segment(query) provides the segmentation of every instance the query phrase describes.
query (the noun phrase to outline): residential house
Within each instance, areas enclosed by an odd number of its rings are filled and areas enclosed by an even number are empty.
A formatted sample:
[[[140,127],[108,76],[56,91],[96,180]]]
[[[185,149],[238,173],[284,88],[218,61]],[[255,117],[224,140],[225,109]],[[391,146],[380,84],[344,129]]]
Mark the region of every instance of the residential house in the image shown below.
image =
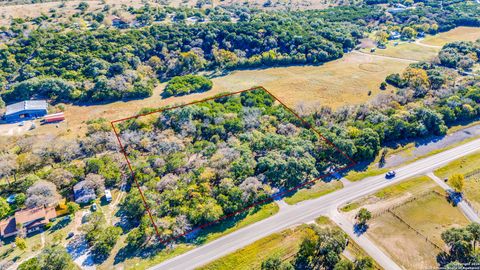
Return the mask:
[[[49,221],[57,216],[56,212],[54,207],[38,207],[18,211],[11,217],[5,220],[0,221],[0,237],[5,238],[17,235],[20,231],[20,228],[24,228],[27,234],[37,231],[43,228]]]
[[[75,200],[76,203],[83,204],[91,202],[91,201],[96,199],[96,196],[95,189],[85,181],[82,181],[78,183],[73,187]]]

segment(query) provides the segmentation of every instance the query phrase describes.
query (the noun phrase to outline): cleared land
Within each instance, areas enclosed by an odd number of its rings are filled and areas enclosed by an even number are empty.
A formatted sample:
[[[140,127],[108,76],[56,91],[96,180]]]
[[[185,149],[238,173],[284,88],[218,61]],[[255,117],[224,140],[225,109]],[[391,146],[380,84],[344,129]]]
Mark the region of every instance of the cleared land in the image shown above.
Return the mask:
[[[429,36],[419,42],[424,44],[436,46],[442,46],[448,43],[461,40],[464,41],[475,41],[480,38],[480,28],[476,27],[458,27],[447,32],[441,33],[433,36]]]
[[[430,60],[435,57],[438,53],[442,47],[434,47],[426,46],[412,42],[412,43],[402,41],[395,45],[396,41],[391,41],[387,43],[387,49],[381,49],[377,48],[374,52],[370,52],[371,47],[366,47],[360,51],[374,55],[376,55],[404,59],[416,61],[425,61]]]
[[[480,211],[480,152],[462,158],[454,161],[450,163],[446,166],[435,171],[435,174],[441,178],[449,178],[452,174],[456,174],[456,173],[465,175],[465,182],[463,192],[468,201],[470,202],[477,211]]]
[[[298,250],[300,244],[304,237],[315,232],[307,225],[302,225],[297,227],[273,234],[257,241],[237,251],[210,263],[198,269],[206,270],[227,269],[259,269],[262,261],[272,256],[278,256],[283,260],[287,261],[292,260],[294,255]],[[345,251],[345,253],[355,257],[362,257],[366,256],[365,252],[352,241],[350,241]],[[326,217],[321,217],[316,220],[317,224],[321,227],[339,228]]]
[[[342,210],[351,212],[346,213],[353,219],[356,211],[349,211],[356,208],[365,207],[373,212],[374,217],[369,223],[368,235],[375,243],[389,254],[392,258],[406,269],[431,269],[437,267],[436,256],[444,246],[440,236],[443,231],[452,227],[464,226],[469,223],[459,210],[448,203],[442,190],[432,181],[425,176],[421,176],[384,189],[372,195],[345,206]]]

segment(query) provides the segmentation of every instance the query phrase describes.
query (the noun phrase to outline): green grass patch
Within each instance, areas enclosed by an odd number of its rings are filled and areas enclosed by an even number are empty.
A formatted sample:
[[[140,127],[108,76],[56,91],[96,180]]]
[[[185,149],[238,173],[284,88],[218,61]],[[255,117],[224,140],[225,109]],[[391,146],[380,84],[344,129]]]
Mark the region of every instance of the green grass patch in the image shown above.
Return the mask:
[[[291,229],[285,230],[279,233],[275,233],[259,240],[237,251],[212,262],[197,269],[206,270],[227,269],[231,270],[236,269],[242,270],[251,269],[260,269],[261,262],[272,256],[278,256],[285,260],[291,259],[296,252],[298,251],[299,245],[305,236],[314,233],[312,229],[304,225]]]
[[[435,173],[438,177],[443,178],[447,178],[456,173],[466,174],[480,168],[480,152],[477,152],[461,158],[453,161],[441,168],[436,170]]]
[[[197,239],[201,239],[205,243],[212,241],[237,230],[259,221],[265,219],[278,213],[279,209],[278,205],[273,202],[268,204],[263,205],[257,208],[252,208],[246,212],[246,216],[239,221],[238,219],[233,219],[208,227],[201,231]]]
[[[360,207],[360,204],[357,202],[351,202],[353,203],[349,203],[341,208],[340,210],[344,212],[348,212],[358,208]]]
[[[161,251],[154,256],[153,257],[144,259],[136,257],[131,259],[126,260],[124,263],[124,269],[146,269],[150,267],[172,258],[180,255],[187,252],[195,247],[194,245],[180,244],[176,245],[174,249],[166,249]],[[106,265],[105,269],[109,269],[114,268]]]
[[[420,176],[407,180],[395,185],[387,187],[379,191],[374,194],[377,198],[385,199],[397,196],[402,194],[406,192],[415,192],[419,190],[419,186],[427,185],[429,184],[433,184],[433,182],[429,177],[425,176]]]
[[[380,175],[385,173],[389,171],[391,169],[387,168],[368,168],[367,170],[363,171],[350,171],[345,177],[347,180],[355,182],[356,181],[362,180],[365,178]]]
[[[329,182],[317,181],[312,187],[299,190],[289,197],[283,198],[286,203],[291,205],[306,200],[314,199],[322,196],[337,190],[343,188],[343,183],[340,181],[333,181]]]

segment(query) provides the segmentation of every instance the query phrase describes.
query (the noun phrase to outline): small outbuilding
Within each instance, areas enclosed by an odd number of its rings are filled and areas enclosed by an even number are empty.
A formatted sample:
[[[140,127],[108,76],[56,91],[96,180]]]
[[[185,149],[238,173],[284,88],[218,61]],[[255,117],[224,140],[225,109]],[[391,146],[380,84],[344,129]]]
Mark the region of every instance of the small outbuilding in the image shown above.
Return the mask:
[[[28,119],[36,118],[45,116],[47,113],[48,104],[47,104],[46,100],[28,100],[12,104],[6,106],[6,110],[3,117],[5,121],[10,122],[16,122]]]

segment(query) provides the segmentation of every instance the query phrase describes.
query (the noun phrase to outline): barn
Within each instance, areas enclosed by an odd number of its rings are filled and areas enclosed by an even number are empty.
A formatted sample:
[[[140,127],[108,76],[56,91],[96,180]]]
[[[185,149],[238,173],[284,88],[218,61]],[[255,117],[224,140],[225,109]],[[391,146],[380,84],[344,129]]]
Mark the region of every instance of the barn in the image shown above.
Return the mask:
[[[47,109],[48,105],[46,100],[28,100],[16,103],[6,106],[6,111],[3,117],[5,121],[10,122],[15,122],[33,118],[42,117],[47,114]]]

